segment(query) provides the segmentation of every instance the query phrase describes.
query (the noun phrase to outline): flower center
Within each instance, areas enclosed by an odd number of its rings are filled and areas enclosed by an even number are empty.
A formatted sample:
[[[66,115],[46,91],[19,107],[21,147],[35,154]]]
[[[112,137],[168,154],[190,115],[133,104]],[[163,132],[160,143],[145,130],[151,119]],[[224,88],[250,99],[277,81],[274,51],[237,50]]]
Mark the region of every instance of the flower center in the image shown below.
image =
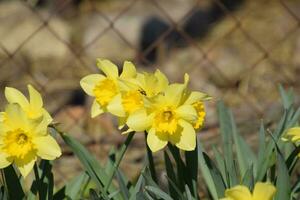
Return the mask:
[[[15,129],[17,130],[7,132],[4,138],[3,143],[2,150],[8,154],[10,156],[22,159],[27,155],[33,151],[35,151],[35,147],[32,141],[32,139],[29,133],[27,133],[20,129]]]
[[[168,106],[156,112],[154,119],[154,126],[157,132],[166,132],[170,134],[176,133],[174,132],[176,131],[178,124],[178,118],[177,118],[175,110],[171,107],[168,107]]]
[[[93,91],[96,98],[96,101],[102,106],[106,106],[113,97],[117,94],[118,90],[117,86],[113,80],[107,78],[101,81],[97,84],[96,85]]]
[[[138,91],[128,91],[130,92],[126,92],[122,97],[122,104],[124,108],[127,113],[131,113],[142,107],[143,107],[143,103],[142,94]]]
[[[202,128],[202,127],[204,123],[204,119],[206,115],[203,102],[199,101],[197,102],[196,102],[192,104],[195,109],[197,113],[197,118],[196,123],[195,121],[193,125],[195,129],[199,129]]]

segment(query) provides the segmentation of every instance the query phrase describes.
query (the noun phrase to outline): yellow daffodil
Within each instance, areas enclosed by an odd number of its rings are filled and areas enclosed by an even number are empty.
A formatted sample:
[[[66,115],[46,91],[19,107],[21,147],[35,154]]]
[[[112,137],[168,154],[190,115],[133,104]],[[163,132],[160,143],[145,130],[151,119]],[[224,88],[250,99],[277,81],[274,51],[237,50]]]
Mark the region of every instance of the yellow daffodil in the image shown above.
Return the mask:
[[[296,144],[299,143],[300,143],[300,127],[294,127],[289,129],[288,129],[285,134],[283,138],[281,139],[284,141],[290,141]],[[300,157],[300,153],[299,151],[298,157]]]
[[[135,67],[131,62],[125,61],[123,67],[123,71],[120,76],[118,70],[117,66],[108,60],[103,60],[97,59],[97,65],[99,68],[106,76],[99,74],[92,74],[85,77],[81,79],[80,84],[84,91],[89,95],[95,97],[91,110],[91,116],[94,117],[102,113],[107,111],[107,107],[111,102],[114,97],[120,92],[120,86],[122,85],[122,81],[136,77],[136,71]]]
[[[166,87],[166,89],[160,94],[153,98],[149,105],[145,105],[145,109],[140,109],[133,113],[128,117],[127,124],[129,128],[135,131],[142,131],[146,130],[148,132],[147,143],[152,151],[155,152],[165,147],[169,142],[175,145],[179,148],[188,151],[194,150],[196,145],[196,137],[195,128],[197,128],[199,123],[202,123],[203,119],[198,119],[203,117],[201,106],[195,105],[209,98],[208,96],[202,93],[192,92],[187,92],[188,75],[185,74],[185,84],[172,84]]]
[[[168,81],[164,74],[157,70],[154,74],[150,73],[144,73],[142,74],[138,73],[136,79],[133,79],[124,83],[122,88],[119,94],[115,96],[108,107],[108,111],[113,114],[119,117],[120,127],[123,127],[125,124],[129,115],[134,112],[145,107],[144,102],[147,101],[147,98],[153,98],[165,89],[168,85]]]
[[[29,102],[27,99],[20,91],[14,88],[10,87],[6,87],[5,90],[5,96],[9,104],[15,103],[19,104],[24,111],[25,111],[29,118],[33,119],[38,118],[44,115],[46,119],[49,123],[53,120],[52,119],[50,115],[43,107],[43,101],[41,96],[39,92],[30,85],[28,85],[29,97]],[[1,121],[1,116],[0,119]]]
[[[34,164],[38,157],[48,160],[52,160],[60,156],[61,152],[60,148],[54,138],[50,136],[47,132],[47,127],[49,123],[48,119],[43,115],[39,118],[33,119],[29,117],[27,112],[25,112],[21,105],[14,103],[7,105],[5,109],[5,119],[0,122],[0,168],[4,168],[13,163],[17,166],[21,174],[25,178],[32,169]]]
[[[226,190],[225,193],[225,198],[221,199],[222,200],[272,200],[275,194],[276,190],[276,188],[270,183],[266,183],[258,182],[257,184],[256,182],[252,195],[249,189],[245,186],[239,185],[232,188]]]

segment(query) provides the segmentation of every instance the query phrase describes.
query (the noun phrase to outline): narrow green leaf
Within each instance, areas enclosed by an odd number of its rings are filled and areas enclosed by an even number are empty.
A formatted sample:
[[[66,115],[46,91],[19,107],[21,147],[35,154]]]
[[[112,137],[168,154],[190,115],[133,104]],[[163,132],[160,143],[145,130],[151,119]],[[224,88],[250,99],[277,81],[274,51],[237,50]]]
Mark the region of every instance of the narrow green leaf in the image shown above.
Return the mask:
[[[200,169],[209,191],[214,200],[218,200],[218,190],[221,194],[221,188],[217,188],[214,181],[213,177],[211,173],[211,166],[209,166],[209,163],[207,163],[204,157],[204,153],[201,147],[201,146],[199,139],[197,143],[198,147],[198,160]],[[225,188],[224,186],[223,193],[224,195]],[[219,196],[222,197],[222,196],[223,195]]]
[[[198,192],[197,194],[198,188],[197,184],[198,174],[198,162],[197,149],[197,145],[194,151],[187,151],[185,152],[186,164],[187,175],[186,178],[186,182],[188,185],[191,192],[192,190],[192,195],[194,198],[198,198]]]
[[[229,112],[232,129],[233,136],[236,148],[237,155],[239,167],[240,172],[241,176],[244,176],[246,172],[246,171],[252,164],[255,165],[256,165],[256,158],[253,152],[249,146],[245,141],[237,132],[236,124],[235,124],[232,112]]]
[[[101,192],[102,195],[106,198],[108,198],[107,194],[104,189],[104,185],[108,184],[109,180],[108,176],[105,172],[104,168],[100,166],[98,162],[85,148],[85,147],[70,136],[66,134],[62,133],[60,134],[66,144],[70,147],[81,162],[83,164],[84,168],[92,179],[96,184]],[[112,192],[116,191],[117,189],[112,186],[114,185],[111,185],[109,191]]]
[[[220,130],[222,138],[223,144],[223,148],[225,160],[225,163],[226,169],[228,173],[227,180],[227,184],[231,187],[237,184],[238,184],[238,182],[234,164],[233,155],[233,150],[232,148],[233,144],[232,139],[232,135],[233,129],[231,121],[231,117],[228,109],[227,109],[222,101],[219,101],[217,105],[218,115],[220,126]]]
[[[159,188],[157,187],[150,186],[146,186],[145,189],[149,192],[157,196],[158,197],[163,199],[164,200],[173,200],[172,197],[171,197],[166,193]]]
[[[242,185],[249,186],[247,187],[251,189],[249,190],[252,190],[254,186],[254,178],[253,165],[251,165],[245,173],[245,174],[242,179]]]
[[[282,99],[283,105],[285,109],[289,109],[292,105],[294,100],[294,97],[292,89],[289,89],[287,92],[282,86],[281,84],[279,87],[280,94]]]
[[[168,181],[168,186],[170,195],[171,195],[175,200],[177,196],[178,197],[176,193],[176,190],[172,184],[173,183],[174,183],[176,187],[177,182],[176,177],[174,170],[174,168],[172,164],[169,156],[167,152],[165,150],[164,152],[164,157],[166,170]]]
[[[290,179],[288,169],[285,163],[285,161],[279,149],[277,149],[278,151],[277,153],[278,175],[276,183],[277,192],[276,193],[275,200],[277,200],[290,199],[291,191]]]
[[[226,176],[225,162],[221,154],[216,147],[216,146],[213,145],[212,148],[215,158],[217,166],[217,167],[219,170],[222,176],[223,180],[225,180],[227,175]]]
[[[24,198],[25,196],[23,189],[20,183],[20,180],[17,175],[15,171],[13,166],[11,165],[5,168],[4,169],[5,181],[8,192],[9,199],[13,199],[20,200]]]

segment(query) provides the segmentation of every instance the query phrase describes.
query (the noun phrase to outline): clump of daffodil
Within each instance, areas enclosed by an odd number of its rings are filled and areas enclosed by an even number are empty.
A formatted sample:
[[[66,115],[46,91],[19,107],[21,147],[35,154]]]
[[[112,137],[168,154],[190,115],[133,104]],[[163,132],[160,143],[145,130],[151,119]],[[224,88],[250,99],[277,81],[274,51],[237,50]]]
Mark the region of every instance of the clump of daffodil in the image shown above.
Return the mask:
[[[43,102],[42,98],[40,94],[33,86],[29,85],[28,84],[29,98],[29,102],[28,100],[20,91],[14,88],[10,87],[6,87],[5,90],[5,96],[9,104],[15,103],[20,105],[20,106],[25,112],[30,119],[35,119],[40,117],[43,115],[46,121],[50,123],[52,119],[50,115],[43,107]],[[5,113],[1,113],[3,114],[0,114],[0,120],[5,117]]]
[[[272,200],[275,194],[276,190],[276,188],[270,183],[265,183],[259,182],[255,184],[255,186],[253,192],[251,193],[248,187],[241,185],[236,186],[225,191],[225,198],[221,199],[222,200]]]
[[[123,127],[127,121],[128,116],[137,111],[144,108],[147,101],[152,98],[161,93],[168,85],[168,80],[163,73],[158,70],[154,73],[138,73],[136,78],[128,81],[123,81],[123,87],[121,87],[120,93],[113,98],[110,105],[108,107],[108,111],[113,114],[119,117],[120,127]]]
[[[208,95],[198,92],[190,92],[187,88],[189,76],[185,74],[185,84],[170,84],[161,92],[153,98],[145,105],[144,109],[140,109],[128,116],[127,124],[131,130],[138,131],[148,131],[147,143],[152,151],[155,152],[165,147],[169,142],[181,149],[188,151],[194,150],[196,146],[196,134],[195,130],[202,126],[205,114],[204,115],[203,101],[209,99]]]
[[[294,127],[289,129],[288,129],[285,134],[283,138],[282,137],[283,141],[291,141],[291,142],[296,144],[299,143],[300,143],[300,127]],[[300,151],[298,155],[300,158]]]
[[[25,108],[21,106],[27,105],[25,101],[21,103],[22,105],[15,103],[11,103],[7,105],[4,112],[6,116],[0,122],[0,168],[4,168],[13,163],[19,170],[23,177],[26,177],[32,169],[34,164],[38,157],[48,160],[52,160],[60,156],[61,152],[60,148],[55,140],[52,136],[48,134],[47,129],[50,122],[48,118],[43,115],[37,118],[32,119]],[[35,101],[30,101],[31,104]],[[23,98],[21,97],[19,100]]]
[[[91,74],[81,79],[80,84],[84,91],[89,95],[95,97],[91,110],[91,116],[94,117],[104,112],[106,112],[108,107],[115,107],[113,106],[109,106],[113,98],[120,93],[120,88],[124,80],[132,79],[136,77],[136,71],[135,67],[131,62],[125,61],[123,67],[123,71],[119,77],[119,72],[117,66],[108,60],[104,60],[98,59],[97,61],[97,65],[101,71],[105,74],[105,76],[101,74]]]

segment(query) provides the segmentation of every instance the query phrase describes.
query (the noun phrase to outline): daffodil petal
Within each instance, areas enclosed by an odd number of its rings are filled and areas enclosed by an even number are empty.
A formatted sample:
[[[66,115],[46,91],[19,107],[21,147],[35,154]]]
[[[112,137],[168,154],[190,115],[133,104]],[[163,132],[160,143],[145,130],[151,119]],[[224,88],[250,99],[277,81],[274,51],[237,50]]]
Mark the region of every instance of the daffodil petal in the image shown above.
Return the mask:
[[[197,120],[197,115],[196,111],[192,105],[183,105],[179,107],[178,107],[176,111],[176,112],[179,116],[181,118],[185,120],[191,122],[195,122],[193,121]]]
[[[103,71],[103,73],[109,77],[113,78],[117,78],[118,76],[118,67],[110,61],[105,59],[106,60],[97,59],[97,65],[99,68],[99,69]]]
[[[94,100],[92,105],[91,108],[91,117],[93,118],[103,113],[104,113],[104,111],[96,100]]]
[[[2,169],[10,165],[12,162],[9,160],[8,155],[7,156],[4,152],[0,152],[0,169]]]
[[[252,196],[248,188],[244,186],[239,186],[241,185],[237,186],[236,186],[230,189],[227,189],[225,192],[225,196],[230,199],[235,200],[252,200]]]
[[[27,117],[25,113],[21,108],[19,104],[13,103],[15,104],[8,104],[5,109],[5,113],[7,114],[7,119],[6,121],[8,126],[11,127],[18,127],[23,129],[24,130],[28,130],[29,124],[28,118]]]
[[[151,117],[147,115],[146,111],[144,109],[140,109],[136,111],[129,115],[128,120],[127,118],[127,123],[128,127],[135,131],[144,131],[150,127],[152,123]]]
[[[15,103],[19,104],[22,108],[27,108],[25,107],[29,106],[29,103],[26,97],[18,90],[14,88],[10,87],[6,87],[5,90],[5,96],[8,102],[11,103]]]
[[[96,84],[102,80],[106,78],[103,75],[99,74],[91,74],[89,75],[88,75],[84,77],[80,80],[80,84],[82,88],[88,95],[93,96],[94,96],[94,92],[93,91]]]
[[[167,137],[162,134],[157,133],[154,128],[153,128],[149,130],[147,137],[147,143],[152,152],[155,152],[163,148],[167,145],[168,142]]]
[[[44,135],[48,134],[47,129],[48,126],[50,122],[49,121],[46,117],[42,116],[40,118],[36,119],[30,121],[30,123],[32,123],[31,127],[35,127],[34,128],[33,132],[37,135]]]
[[[187,98],[187,99],[184,104],[192,104],[198,101],[202,101],[209,100],[212,98],[207,94],[200,92],[192,91],[194,92],[191,92]]]
[[[136,69],[133,63],[128,61],[125,61],[123,65],[123,70],[120,76],[122,78],[132,78],[136,76]]]
[[[49,160],[53,160],[61,155],[61,150],[55,139],[50,135],[45,135],[47,136],[43,136],[34,138],[34,143],[37,149],[37,155],[41,157],[43,159]]]
[[[30,155],[31,156],[27,156],[29,157],[22,160],[20,160],[16,159],[14,163],[15,163],[19,170],[21,174],[24,178],[30,173],[33,168],[34,164],[36,160],[36,156]]]
[[[158,85],[157,87],[158,91],[162,91],[163,90],[168,86],[169,82],[167,78],[160,70],[156,70],[154,76],[155,74],[155,78],[156,76],[158,81]]]
[[[165,98],[168,103],[176,106],[179,105],[180,102],[183,94],[183,92],[185,89],[186,88],[185,85],[181,84],[170,84],[165,91]]]
[[[275,194],[276,190],[276,188],[270,183],[266,183],[258,182],[257,184],[256,182],[253,192],[253,199],[256,200],[261,200],[259,199],[268,200],[272,200]]]
[[[126,115],[125,111],[122,105],[122,98],[121,94],[119,94],[115,96],[110,102],[107,107],[107,110],[114,115],[118,116],[119,117],[125,117]]]
[[[43,105],[43,101],[40,93],[34,88],[32,87],[34,86],[28,85],[28,89],[30,98],[30,104],[32,108],[37,107],[37,108],[41,108]]]
[[[196,134],[194,129],[192,125],[184,120],[180,120],[179,123],[179,124],[182,128],[182,132],[181,130],[180,135],[179,141],[174,144],[179,148],[186,151],[191,151],[195,149],[196,145]]]

